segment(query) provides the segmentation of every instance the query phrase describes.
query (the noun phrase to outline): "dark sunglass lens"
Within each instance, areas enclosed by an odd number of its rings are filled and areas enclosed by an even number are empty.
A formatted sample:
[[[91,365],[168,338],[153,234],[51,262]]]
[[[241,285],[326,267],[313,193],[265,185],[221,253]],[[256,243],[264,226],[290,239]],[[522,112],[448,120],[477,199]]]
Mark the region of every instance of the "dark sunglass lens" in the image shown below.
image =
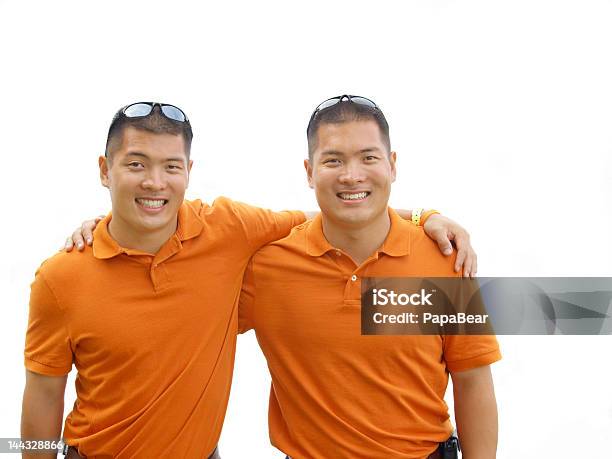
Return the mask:
[[[148,115],[151,113],[153,106],[145,103],[137,103],[129,106],[124,110],[124,115],[127,117],[143,117]]]
[[[335,97],[327,100],[323,102],[318,106],[316,110],[322,110],[326,108],[330,107],[336,104],[340,101],[340,98],[339,97]]]
[[[349,99],[354,103],[356,103],[362,105],[368,106],[373,108],[377,108],[377,105],[372,101],[366,98],[358,96],[356,96]]]
[[[173,120],[181,122],[185,122],[186,120],[186,116],[181,110],[174,106],[170,105],[164,105],[160,108],[165,116]]]

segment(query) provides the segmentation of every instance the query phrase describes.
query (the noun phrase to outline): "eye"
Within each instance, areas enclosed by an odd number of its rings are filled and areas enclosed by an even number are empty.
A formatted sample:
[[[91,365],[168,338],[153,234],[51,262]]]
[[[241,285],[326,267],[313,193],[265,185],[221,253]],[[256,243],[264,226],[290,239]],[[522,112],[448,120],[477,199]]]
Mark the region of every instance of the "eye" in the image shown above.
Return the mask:
[[[363,159],[367,162],[373,162],[377,160],[379,158],[376,156],[372,155],[368,155]]]
[[[323,161],[323,164],[329,166],[336,166],[340,165],[340,160],[336,158],[330,158]]]
[[[140,169],[144,168],[144,165],[141,163],[137,161],[132,161],[128,163],[128,167],[131,169]]]
[[[174,172],[174,171],[178,171],[182,170],[182,167],[178,165],[170,164],[168,166],[167,164],[167,169]]]

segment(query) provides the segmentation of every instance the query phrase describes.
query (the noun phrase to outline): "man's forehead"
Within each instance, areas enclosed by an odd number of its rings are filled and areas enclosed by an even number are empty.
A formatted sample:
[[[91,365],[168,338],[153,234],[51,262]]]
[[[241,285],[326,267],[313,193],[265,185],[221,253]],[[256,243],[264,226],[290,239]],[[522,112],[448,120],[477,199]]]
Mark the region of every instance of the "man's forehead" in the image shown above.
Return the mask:
[[[143,154],[152,153],[162,153],[182,156],[182,160],[186,158],[186,146],[182,134],[156,133],[151,132],[141,129],[137,129],[130,126],[125,128],[122,134],[120,149],[129,154],[139,153]]]
[[[317,150],[323,154],[328,154],[331,152],[339,152],[343,153],[367,151],[381,150],[385,150],[384,144],[379,127],[374,121],[368,120],[364,121],[354,121],[339,123],[326,123],[320,125],[317,134]]]
[[[180,134],[162,133],[152,132],[144,129],[140,129],[132,126],[127,126],[123,129],[122,138],[122,143],[130,143],[134,142],[155,144],[178,143],[184,144],[184,137]]]

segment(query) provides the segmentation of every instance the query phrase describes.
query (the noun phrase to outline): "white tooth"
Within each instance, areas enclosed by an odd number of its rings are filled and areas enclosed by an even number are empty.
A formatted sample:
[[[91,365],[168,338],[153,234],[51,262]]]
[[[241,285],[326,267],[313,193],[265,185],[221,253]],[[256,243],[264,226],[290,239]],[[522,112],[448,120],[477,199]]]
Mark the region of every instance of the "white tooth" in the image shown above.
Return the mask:
[[[155,208],[163,206],[164,202],[164,200],[153,200],[139,199],[140,203],[147,207],[151,207]]]
[[[360,193],[353,194],[345,193],[341,193],[341,195],[342,199],[349,200],[356,200],[363,199],[367,196],[367,192],[362,192]]]

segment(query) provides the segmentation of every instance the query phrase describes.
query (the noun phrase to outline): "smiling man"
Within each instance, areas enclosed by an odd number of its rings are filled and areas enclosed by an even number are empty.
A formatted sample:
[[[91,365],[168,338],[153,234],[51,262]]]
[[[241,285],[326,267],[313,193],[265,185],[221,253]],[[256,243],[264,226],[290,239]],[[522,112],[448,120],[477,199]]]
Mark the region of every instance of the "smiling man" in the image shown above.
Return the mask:
[[[60,437],[66,376],[74,364],[77,369],[77,400],[65,423],[63,437],[71,446],[67,457],[134,458],[170,457],[217,458],[216,448],[226,409],[232,374],[237,324],[236,303],[245,267],[254,250],[289,233],[290,228],[306,219],[302,212],[275,213],[220,198],[211,207],[199,201],[184,202],[190,168],[191,126],[181,109],[168,105],[147,103],[128,106],[118,112],[109,129],[106,153],[99,161],[101,183],[110,190],[112,212],[96,227],[94,246],[76,254],[59,253],[42,264],[32,285],[29,324],[26,337],[25,362],[27,370],[22,412],[22,438],[55,440]]]
[[[378,107],[367,98],[343,95],[323,102],[314,112],[308,127],[309,158],[304,161],[309,184],[314,190],[321,212],[316,218],[293,229],[290,235],[263,248],[254,255],[246,271],[239,308],[241,332],[254,328],[272,376],[269,410],[269,427],[272,444],[292,458],[329,459],[451,458],[454,440],[450,438],[453,430],[444,398],[449,372],[453,378],[457,427],[466,459],[494,459],[497,441],[497,410],[489,365],[501,358],[495,336],[361,336],[361,277],[454,277],[453,264],[419,228],[401,219],[388,205],[391,186],[396,177],[396,153],[391,151],[387,121]]]

